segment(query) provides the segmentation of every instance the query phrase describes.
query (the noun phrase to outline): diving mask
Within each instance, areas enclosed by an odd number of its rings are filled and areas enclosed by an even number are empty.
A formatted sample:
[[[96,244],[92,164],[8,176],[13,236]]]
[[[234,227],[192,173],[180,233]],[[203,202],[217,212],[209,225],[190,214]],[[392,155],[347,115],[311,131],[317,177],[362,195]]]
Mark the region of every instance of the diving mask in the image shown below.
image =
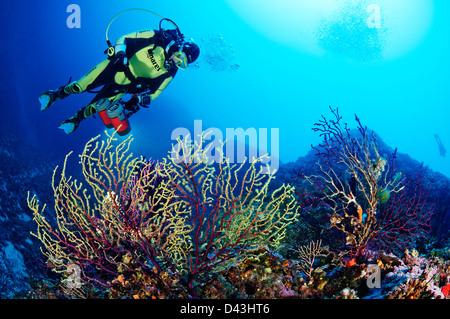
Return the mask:
[[[186,70],[189,64],[194,62],[198,58],[199,54],[199,47],[192,41],[185,41],[182,39],[177,41],[173,40],[166,46],[165,51],[172,61],[175,66],[182,70]]]
[[[186,55],[182,50],[183,47],[181,47],[179,51],[175,52],[172,57],[173,60],[175,64],[179,69],[186,70],[188,65],[188,60]]]

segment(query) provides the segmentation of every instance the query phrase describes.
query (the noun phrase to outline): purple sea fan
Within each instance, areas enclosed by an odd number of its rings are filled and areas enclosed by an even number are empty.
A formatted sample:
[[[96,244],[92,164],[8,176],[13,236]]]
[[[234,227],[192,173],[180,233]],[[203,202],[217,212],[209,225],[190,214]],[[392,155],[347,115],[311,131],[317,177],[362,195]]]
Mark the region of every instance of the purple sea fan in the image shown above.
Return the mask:
[[[145,209],[155,212],[159,211],[161,203],[157,198],[163,195],[164,189],[162,186],[164,183],[167,184],[169,180],[167,176],[163,176],[162,172],[164,168],[164,163],[149,159],[150,160],[142,160],[137,163],[133,174],[129,177],[128,181],[121,191],[123,206],[124,211],[143,209],[142,205],[146,204],[150,206]]]
[[[172,235],[176,228],[183,227],[180,225],[175,225],[176,214],[182,222],[181,214],[174,191],[169,182],[167,174],[162,173],[164,170],[164,163],[152,160],[141,160],[136,163],[133,171],[120,191],[120,213],[122,221],[126,231],[132,234],[129,244],[145,251],[146,251],[152,262],[158,269],[160,268],[153,256],[160,256],[160,258],[167,259],[164,255],[168,237]]]

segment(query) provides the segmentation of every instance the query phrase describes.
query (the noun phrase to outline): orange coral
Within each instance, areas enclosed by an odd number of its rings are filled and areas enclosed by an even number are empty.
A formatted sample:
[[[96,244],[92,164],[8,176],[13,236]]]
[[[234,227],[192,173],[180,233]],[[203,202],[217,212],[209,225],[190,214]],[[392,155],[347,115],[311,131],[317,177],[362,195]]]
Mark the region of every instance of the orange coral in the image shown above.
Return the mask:
[[[362,222],[362,219],[363,211],[361,207],[361,206],[358,205],[357,211],[358,215],[359,221]]]
[[[383,262],[379,259],[377,259],[377,263],[378,267],[382,267],[383,266]]]
[[[357,264],[355,259],[353,257],[353,259],[347,262],[346,267],[349,268]]]

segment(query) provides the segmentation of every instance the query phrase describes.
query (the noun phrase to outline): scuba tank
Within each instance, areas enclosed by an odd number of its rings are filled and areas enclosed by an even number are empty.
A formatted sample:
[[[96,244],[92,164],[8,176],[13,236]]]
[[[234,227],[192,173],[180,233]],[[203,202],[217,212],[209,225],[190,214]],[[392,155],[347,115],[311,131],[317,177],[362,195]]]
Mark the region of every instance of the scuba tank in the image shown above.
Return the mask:
[[[111,120],[108,116],[107,111],[108,106],[111,104],[109,99],[105,98],[100,100],[95,103],[95,108],[97,113],[100,117],[105,126],[109,129],[114,127]]]
[[[106,98],[103,98],[95,103],[95,108],[97,113],[100,117],[107,129],[114,128],[120,136],[126,135],[131,131],[131,127],[128,119],[120,100],[112,104],[110,100]]]
[[[122,136],[126,135],[131,131],[131,127],[127,116],[124,111],[123,105],[119,101],[109,106],[106,111],[107,115],[111,122],[111,123],[119,135]]]

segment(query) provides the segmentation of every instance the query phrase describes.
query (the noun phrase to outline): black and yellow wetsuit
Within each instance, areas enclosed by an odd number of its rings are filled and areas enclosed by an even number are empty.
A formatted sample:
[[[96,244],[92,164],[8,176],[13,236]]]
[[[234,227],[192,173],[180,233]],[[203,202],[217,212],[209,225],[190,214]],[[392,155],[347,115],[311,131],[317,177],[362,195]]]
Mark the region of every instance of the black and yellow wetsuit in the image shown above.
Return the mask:
[[[178,69],[168,62],[169,58],[165,52],[166,40],[161,37],[160,31],[151,30],[139,31],[125,35],[117,40],[116,44],[126,44],[126,56],[129,62],[127,71],[118,71],[113,59],[108,58],[97,65],[78,81],[75,81],[64,87],[64,94],[76,94],[91,90],[103,86],[93,100],[85,107],[80,110],[77,115],[86,118],[96,113],[95,104],[100,99],[107,98],[112,102],[116,101],[126,94],[140,93],[149,91],[150,95],[152,101],[158,97],[176,75]]]
[[[62,99],[72,94],[78,94],[101,87],[92,101],[86,106],[79,110],[76,114],[59,125],[68,134],[74,131],[82,120],[96,113],[96,103],[100,100],[108,99],[111,104],[119,100],[126,94],[138,94],[145,93],[153,102],[173,79],[179,69],[186,69],[188,64],[192,63],[198,58],[200,51],[199,47],[191,41],[184,41],[184,36],[177,30],[147,30],[134,32],[120,37],[116,42],[113,53],[106,59],[97,65],[79,80],[63,86],[55,90],[46,91],[38,97],[41,104],[41,111],[47,110],[54,102]],[[148,106],[148,98],[142,100],[136,98],[125,103],[125,108],[130,107],[134,113],[138,108],[136,102],[143,106]]]
[[[145,30],[131,33],[120,37],[116,42],[115,53],[97,65],[80,79],[62,87],[55,91],[45,91],[39,98],[41,105],[41,112],[47,109],[56,101],[62,99],[71,94],[77,94],[96,89],[102,87],[92,101],[86,106],[82,108],[72,117],[62,122],[59,126],[68,134],[74,131],[82,120],[96,113],[96,102],[103,99],[107,99],[112,103],[116,102],[126,94],[146,93],[151,102],[158,97],[176,75],[178,68],[171,56],[174,52],[168,49],[177,41],[177,36],[174,30],[159,31],[155,30]],[[189,54],[190,62],[194,61],[198,56],[198,46],[184,45]]]

